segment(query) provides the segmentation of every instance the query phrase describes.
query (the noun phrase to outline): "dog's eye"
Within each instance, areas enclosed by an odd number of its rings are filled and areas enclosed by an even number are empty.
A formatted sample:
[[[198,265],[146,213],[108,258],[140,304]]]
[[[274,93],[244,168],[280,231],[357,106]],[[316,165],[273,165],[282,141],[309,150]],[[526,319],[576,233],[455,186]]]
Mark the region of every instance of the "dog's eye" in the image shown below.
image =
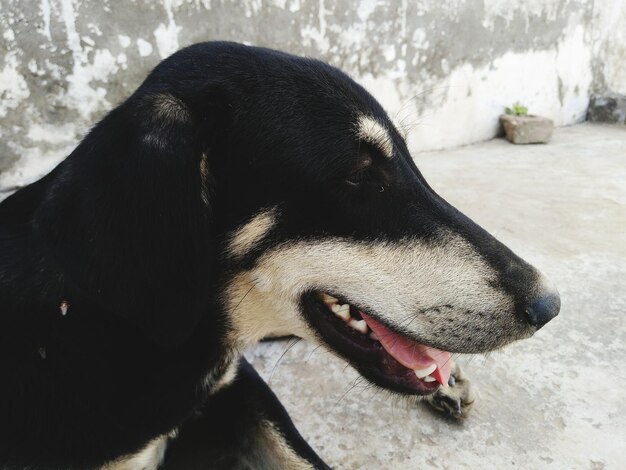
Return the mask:
[[[370,187],[378,189],[381,188],[379,170],[380,172],[380,166],[379,162],[383,159],[378,154],[378,150],[367,143],[361,142],[359,146],[356,163],[353,167],[352,172],[343,180],[352,188],[357,188]]]
[[[360,189],[367,189],[381,193],[385,191],[385,185],[381,182],[377,176],[371,174],[372,172],[371,168],[363,168],[356,171],[344,180],[351,188]]]
[[[356,169],[345,178],[345,182],[352,187],[358,187],[370,179],[370,175],[374,161],[371,147],[367,144],[362,143],[359,148],[358,161],[356,167]]]
[[[352,187],[359,187],[362,183],[366,181],[367,179],[368,168],[361,168],[349,175],[345,180],[348,185]]]

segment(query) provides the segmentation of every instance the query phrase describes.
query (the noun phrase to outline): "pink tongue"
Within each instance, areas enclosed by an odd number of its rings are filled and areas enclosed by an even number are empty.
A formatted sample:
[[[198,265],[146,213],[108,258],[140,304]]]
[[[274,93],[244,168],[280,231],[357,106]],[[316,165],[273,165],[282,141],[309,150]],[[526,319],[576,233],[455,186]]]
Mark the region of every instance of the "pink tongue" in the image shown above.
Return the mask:
[[[412,370],[421,369],[425,369],[433,363],[437,364],[437,369],[431,374],[442,386],[447,387],[451,372],[450,353],[445,351],[423,345],[395,333],[362,312],[359,312],[371,330],[375,333],[383,347],[397,362]]]

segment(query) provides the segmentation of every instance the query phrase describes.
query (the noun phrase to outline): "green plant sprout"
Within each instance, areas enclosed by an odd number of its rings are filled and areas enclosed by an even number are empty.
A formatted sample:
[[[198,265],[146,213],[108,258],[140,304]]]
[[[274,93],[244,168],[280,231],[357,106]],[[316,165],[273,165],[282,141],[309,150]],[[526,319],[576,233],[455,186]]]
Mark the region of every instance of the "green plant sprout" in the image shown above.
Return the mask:
[[[505,113],[510,115],[521,116],[527,116],[528,114],[528,109],[527,107],[522,105],[518,102],[517,102],[511,107],[505,107]]]

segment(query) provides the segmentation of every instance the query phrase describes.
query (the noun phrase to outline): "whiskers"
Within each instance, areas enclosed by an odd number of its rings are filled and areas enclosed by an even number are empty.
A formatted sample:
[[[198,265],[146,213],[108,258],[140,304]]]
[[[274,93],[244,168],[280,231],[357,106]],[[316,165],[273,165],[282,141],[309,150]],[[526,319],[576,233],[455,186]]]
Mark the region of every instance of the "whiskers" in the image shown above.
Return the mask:
[[[332,411],[334,411],[341,403],[345,399],[347,395],[356,390],[359,395],[359,402],[362,402],[360,395],[365,391],[374,389],[379,388],[372,384],[368,381],[362,376],[360,375],[355,378],[333,406]]]
[[[403,101],[401,106],[393,115],[392,119],[403,138],[407,140],[417,127],[438,126],[433,119],[438,111],[443,108],[446,103],[450,91],[462,88],[461,86],[455,85],[440,85],[427,88]]]
[[[401,106],[393,115],[392,119],[399,129],[398,129],[405,140],[412,130],[417,126],[426,123],[428,118],[435,114],[432,112],[425,112],[420,109],[437,100],[443,101],[447,93],[451,87],[448,85],[442,85],[428,88],[404,100]]]
[[[298,343],[303,339],[299,337],[293,337],[288,340],[282,352],[271,371],[269,377],[267,381],[268,385],[270,385],[273,378],[276,370],[277,370],[286,354]]]
[[[308,363],[311,359],[314,353],[318,351],[321,347],[322,348],[322,344],[318,345],[314,348],[311,351],[305,360],[305,363]],[[323,352],[328,352],[324,349],[322,349],[322,353]]]
[[[242,297],[235,307],[234,307],[232,312],[231,315],[234,314],[241,305],[245,299],[252,290],[253,288],[257,286],[259,281],[258,280],[254,280],[254,281],[247,283],[250,284],[250,287]]]

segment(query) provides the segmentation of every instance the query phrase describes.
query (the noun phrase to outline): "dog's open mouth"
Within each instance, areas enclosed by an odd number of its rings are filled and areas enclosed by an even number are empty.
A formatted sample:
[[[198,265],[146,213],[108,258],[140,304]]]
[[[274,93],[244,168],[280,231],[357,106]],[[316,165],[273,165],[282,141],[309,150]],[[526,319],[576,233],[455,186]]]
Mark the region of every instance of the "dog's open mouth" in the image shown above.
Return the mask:
[[[305,312],[311,323],[327,343],[336,351],[347,359],[365,376],[381,386],[400,392],[423,395],[433,393],[440,385],[447,386],[451,371],[450,353],[418,343],[386,326],[352,305],[326,293],[312,293],[303,298]]]

